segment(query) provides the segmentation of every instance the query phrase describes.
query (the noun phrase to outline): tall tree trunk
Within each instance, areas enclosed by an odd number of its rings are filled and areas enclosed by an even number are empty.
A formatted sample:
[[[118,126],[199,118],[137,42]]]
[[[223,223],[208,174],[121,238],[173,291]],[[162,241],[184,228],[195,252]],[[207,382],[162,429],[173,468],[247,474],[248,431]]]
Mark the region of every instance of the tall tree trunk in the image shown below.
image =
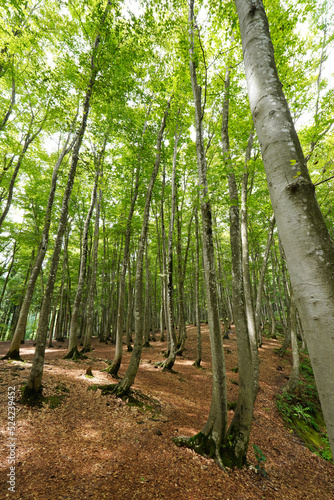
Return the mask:
[[[249,266],[249,253],[248,230],[247,196],[248,186],[248,164],[250,159],[252,146],[253,146],[253,129],[250,134],[247,146],[245,164],[245,169],[242,181],[241,204],[241,218],[240,216],[241,230],[242,258],[242,273],[244,289],[244,293],[247,321],[247,326],[250,344],[254,374],[254,398],[255,398],[258,390],[259,378],[259,367],[258,350],[255,317]]]
[[[87,124],[87,121],[90,108],[90,101],[98,70],[95,64],[98,49],[100,42],[100,32],[96,38],[94,44],[91,59],[91,72],[83,107],[83,113],[81,123],[76,142],[73,149],[71,165],[63,198],[56,239],[50,267],[49,275],[45,290],[45,297],[40,314],[37,333],[37,343],[32,367],[27,385],[25,386],[24,397],[28,400],[39,396],[42,392],[42,388],[41,384],[42,380],[45,352],[46,339],[47,333],[53,293],[60,255],[63,237],[65,231],[69,202],[72,190],[81,147]],[[111,3],[109,0],[103,15],[101,25],[102,26],[111,7]]]
[[[257,287],[255,312],[256,332],[257,338],[259,337],[261,318],[261,307],[262,293],[264,286],[264,282],[265,274],[267,267],[268,260],[272,241],[273,230],[275,225],[275,218],[274,213],[270,219],[270,223],[268,233],[267,241],[262,264],[258,283]],[[273,313],[271,307],[271,311],[273,315]]]
[[[162,365],[164,369],[171,370],[175,362],[176,356],[177,343],[174,320],[174,304],[173,267],[173,236],[176,206],[176,171],[177,153],[178,143],[181,136],[181,129],[179,132],[179,124],[177,124],[174,136],[173,166],[172,169],[172,192],[171,196],[172,200],[168,239],[167,268],[167,284],[168,289],[167,300],[167,312],[170,337],[170,347],[169,354],[166,360]]]
[[[116,347],[114,358],[110,366],[107,370],[108,373],[112,375],[117,376],[122,360],[122,341],[123,333],[124,311],[124,303],[126,278],[127,264],[129,259],[130,251],[131,228],[132,220],[138,195],[139,187],[140,168],[141,158],[141,153],[144,143],[144,138],[148,122],[149,115],[151,110],[151,105],[150,105],[147,112],[142,134],[142,141],[141,148],[138,154],[134,189],[132,195],[130,207],[128,215],[126,227],[125,240],[119,288],[117,316]],[[128,350],[129,348],[129,342],[128,344]]]
[[[311,180],[300,144],[282,88],[277,72],[267,17],[261,0],[250,3],[243,0],[235,0],[239,18],[249,99],[254,122],[259,140],[270,194],[279,234],[284,250],[296,304],[302,321],[333,455],[334,455],[334,365],[333,361],[334,343],[334,244],[325,223],[315,195],[315,188]]]
[[[218,305],[217,286],[212,229],[212,216],[211,205],[208,195],[208,189],[206,173],[207,169],[203,139],[203,114],[201,92],[201,88],[198,84],[197,79],[194,46],[194,32],[195,28],[194,15],[194,0],[189,1],[189,15],[188,19],[190,44],[189,51],[189,60],[190,74],[195,107],[196,145],[197,160],[202,220],[202,230],[204,273],[211,349],[213,378],[211,410],[207,422],[202,430],[196,435],[190,438],[180,437],[173,440],[178,446],[187,446],[204,454],[215,458],[218,464],[222,467],[221,447],[226,434],[227,420],[227,396],[225,364]]]
[[[259,376],[254,367],[253,354],[255,357],[257,353],[252,353],[250,340],[249,336],[243,285],[242,262],[241,234],[239,219],[238,194],[234,173],[230,173],[228,177],[230,197],[230,232],[232,259],[232,297],[237,341],[238,357],[239,389],[237,403],[233,419],[228,430],[226,439],[223,446],[227,461],[230,460],[232,464],[241,467],[245,465],[253,415],[253,406],[258,387],[258,379],[254,380],[255,375]]]
[[[200,320],[199,295],[199,242],[198,219],[198,211],[196,206],[195,213],[195,241],[196,249],[195,272],[195,312],[197,332],[197,356],[194,365],[199,368],[201,363],[202,351],[201,329]]]
[[[70,330],[68,348],[68,352],[65,358],[77,360],[81,356],[77,347],[77,335],[79,315],[86,275],[86,269],[88,250],[88,233],[91,219],[96,201],[96,196],[99,177],[99,168],[97,168],[93,188],[91,195],[91,200],[84,225],[82,240],[82,247],[80,265],[79,275],[76,293],[73,305],[72,314],[70,324]]]
[[[69,144],[71,133],[70,132],[65,143],[54,168],[51,181],[51,186],[44,221],[44,225],[40,244],[35,261],[33,265],[27,286],[22,306],[12,342],[6,357],[11,359],[17,355],[19,358],[19,348],[21,341],[25,334],[26,325],[30,307],[35,287],[36,281],[41,271],[48,245],[52,211],[56,189],[58,176],[58,172],[64,158],[70,151],[73,148],[76,137],[74,139],[71,144]]]
[[[143,269],[143,260],[148,228],[151,201],[154,184],[157,176],[160,164],[161,150],[162,141],[170,106],[170,98],[169,100],[160,127],[158,134],[156,148],[156,157],[154,166],[146,193],[142,227],[138,245],[135,284],[135,340],[133,349],[128,367],[124,377],[114,388],[112,391],[118,395],[123,395],[128,392],[135,379],[139,366],[143,343],[143,285],[142,281]]]
[[[289,379],[282,389],[285,392],[293,392],[296,388],[298,384],[299,378],[299,358],[297,336],[297,328],[296,313],[297,313],[294,300],[293,301],[293,296],[291,293],[290,306],[290,321],[291,343],[292,355],[293,361],[291,374]]]
[[[229,103],[230,81],[230,70],[227,69],[225,79],[225,93],[223,105],[223,111],[221,132],[222,148],[226,168],[230,170],[228,177],[230,204],[230,239],[232,259],[232,302],[237,341],[238,357],[239,387],[237,403],[233,419],[227,432],[227,437],[222,445],[225,463],[241,467],[245,464],[248,447],[253,415],[253,405],[257,394],[259,369],[258,364],[258,355],[255,334],[255,329],[251,337],[248,330],[247,306],[245,302],[243,270],[242,240],[239,217],[239,210],[238,191],[230,155],[229,132]],[[246,247],[244,257],[247,261],[244,266],[248,272],[248,278],[250,309],[252,309],[252,303],[248,262],[248,243],[245,237]],[[249,311],[251,315],[254,311]]]
[[[102,189],[99,189],[99,196],[96,200],[95,218],[93,247],[92,256],[92,270],[90,282],[88,291],[87,306],[87,320],[86,331],[83,348],[80,354],[91,351],[91,341],[93,330],[94,308],[94,303],[96,284],[97,266],[98,260],[99,230],[100,210],[102,198]]]

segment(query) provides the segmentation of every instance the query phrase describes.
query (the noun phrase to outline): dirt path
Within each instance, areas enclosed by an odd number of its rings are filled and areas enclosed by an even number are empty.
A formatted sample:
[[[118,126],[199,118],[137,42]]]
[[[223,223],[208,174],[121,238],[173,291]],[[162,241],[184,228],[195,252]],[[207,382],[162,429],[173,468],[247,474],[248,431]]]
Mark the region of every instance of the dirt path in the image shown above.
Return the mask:
[[[176,447],[170,439],[178,435],[192,435],[200,430],[206,421],[210,407],[211,394],[210,352],[207,326],[202,324],[203,340],[203,370],[191,366],[195,358],[196,328],[188,327],[187,347],[183,358],[178,358],[175,367],[176,373],[163,373],[152,364],[161,360],[166,343],[152,342],[152,347],[144,350],[141,364],[134,388],[149,397],[146,410],[128,405],[112,396],[101,396],[101,391],[87,391],[91,385],[110,383],[111,379],[102,369],[106,367],[105,359],[112,358],[114,347],[93,340],[94,350],[89,361],[75,363],[62,359],[66,351],[66,345],[47,350],[44,377],[45,395],[57,394],[64,396],[63,404],[52,410],[47,404],[41,410],[18,405],[16,409],[16,493],[8,492],[6,484],[8,477],[7,386],[15,386],[18,396],[20,384],[27,379],[34,350],[31,342],[26,343],[21,353],[26,363],[0,361],[1,413],[1,439],[0,498],[48,500],[60,499],[127,500],[173,499],[182,500],[314,499],[329,500],[334,498],[334,466],[313,454],[292,434],[284,427],[275,407],[274,396],[285,381],[291,369],[290,359],[282,360],[272,350],[278,347],[277,341],[265,339],[264,347],[260,349],[260,390],[257,398],[248,457],[250,464],[256,465],[252,444],[259,446],[266,457],[267,478],[260,477],[253,469],[234,470],[224,473],[212,461],[197,455],[189,450]],[[236,401],[238,375],[231,371],[237,364],[235,335],[231,335],[229,340],[224,342],[226,358],[229,401]],[[124,357],[120,375],[124,374],[130,356],[124,345]],[[0,355],[6,354],[9,343],[0,343]],[[90,365],[95,378],[86,378],[85,373]]]

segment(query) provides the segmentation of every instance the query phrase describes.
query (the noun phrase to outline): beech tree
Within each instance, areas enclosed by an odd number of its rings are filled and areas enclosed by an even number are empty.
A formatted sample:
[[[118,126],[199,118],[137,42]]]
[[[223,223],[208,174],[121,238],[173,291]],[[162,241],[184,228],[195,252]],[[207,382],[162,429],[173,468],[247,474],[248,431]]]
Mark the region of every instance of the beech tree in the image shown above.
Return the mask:
[[[239,18],[249,99],[255,125],[259,139],[272,203],[279,233],[284,249],[297,307],[300,313],[313,367],[332,450],[334,453],[334,370],[332,360],[334,348],[330,334],[326,333],[326,338],[321,338],[326,332],[330,332],[334,323],[333,311],[334,283],[334,246],[317,201],[315,189],[311,179],[276,68],[273,48],[270,36],[269,27],[262,1],[260,0],[251,5],[244,1],[235,0]]]

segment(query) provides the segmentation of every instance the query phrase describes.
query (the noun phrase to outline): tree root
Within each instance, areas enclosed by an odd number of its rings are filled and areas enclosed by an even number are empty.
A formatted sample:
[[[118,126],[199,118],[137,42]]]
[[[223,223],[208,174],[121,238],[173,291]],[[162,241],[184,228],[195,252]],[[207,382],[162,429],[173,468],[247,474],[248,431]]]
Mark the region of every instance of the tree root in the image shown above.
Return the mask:
[[[62,359],[70,359],[74,361],[76,361],[79,359],[88,359],[88,357],[87,356],[83,354],[83,351],[79,352],[78,348],[76,346]]]
[[[191,437],[187,437],[179,436],[181,437],[172,438],[172,440],[177,446],[182,447],[186,447],[193,450],[197,453],[205,457],[214,459],[217,464],[222,470],[226,471],[225,465],[223,459],[221,455],[220,450],[215,441],[210,435],[208,436],[201,432]]]
[[[11,360],[24,361],[20,356],[19,349],[17,349],[13,351],[8,351],[6,355],[1,358],[2,360],[11,359]]]

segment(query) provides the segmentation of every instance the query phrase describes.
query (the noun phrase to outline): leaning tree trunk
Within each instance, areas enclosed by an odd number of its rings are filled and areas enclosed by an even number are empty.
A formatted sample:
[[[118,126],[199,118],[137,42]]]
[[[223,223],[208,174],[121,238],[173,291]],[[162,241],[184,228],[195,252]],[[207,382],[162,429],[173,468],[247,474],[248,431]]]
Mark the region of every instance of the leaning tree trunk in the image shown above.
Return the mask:
[[[61,153],[57,161],[52,174],[51,187],[49,194],[48,202],[45,215],[41,242],[37,254],[30,276],[27,286],[23,302],[13,338],[8,352],[6,355],[7,358],[15,359],[15,355],[19,357],[19,348],[21,341],[24,337],[25,333],[27,320],[36,282],[41,270],[45,255],[47,250],[49,238],[49,233],[51,222],[52,209],[56,190],[59,167],[60,167],[64,158],[74,146],[75,138],[69,146],[70,132]]]
[[[170,99],[169,100],[161,124],[158,134],[156,148],[156,157],[154,166],[147,190],[146,195],[142,227],[138,245],[135,284],[135,337],[134,346],[128,367],[124,377],[113,389],[114,393],[120,396],[126,394],[129,390],[135,379],[139,366],[143,344],[143,285],[142,281],[143,273],[143,260],[147,235],[151,201],[154,184],[157,176],[160,164],[162,141],[170,106]]]
[[[288,269],[296,303],[302,322],[321,403],[333,455],[334,455],[334,364],[333,360],[334,346],[334,244],[325,223],[315,195],[315,187],[311,180],[300,144],[277,72],[267,17],[261,0],[250,3],[243,0],[235,0],[239,18],[248,91],[251,109],[261,148],[269,190],[279,233],[286,257]]]
[[[189,447],[202,454],[216,459],[217,463],[222,467],[221,446],[225,437],[227,424],[227,396],[225,363],[219,315],[219,311],[212,227],[212,213],[210,200],[208,196],[208,187],[206,174],[207,168],[203,138],[203,115],[201,93],[201,88],[198,84],[197,79],[194,46],[194,0],[190,0],[188,16],[190,45],[189,50],[189,60],[190,74],[195,107],[196,147],[202,221],[203,259],[205,288],[207,304],[209,331],[211,349],[213,378],[212,393],[212,400],[210,412],[207,422],[202,430],[196,435],[192,437],[180,437],[173,440],[177,445]]]
[[[50,313],[52,304],[52,299],[63,239],[68,213],[68,208],[77,166],[79,159],[79,154],[87,124],[87,121],[90,108],[90,100],[98,72],[95,61],[100,40],[100,32],[95,39],[91,61],[91,72],[84,102],[82,119],[76,142],[73,149],[71,165],[63,198],[56,239],[50,267],[49,275],[45,289],[45,294],[39,318],[37,333],[36,346],[31,372],[24,393],[24,397],[28,400],[39,396],[42,391],[42,381],[45,353],[46,340]],[[102,26],[111,7],[109,0],[101,22]]]
[[[84,225],[82,239],[82,247],[80,264],[79,275],[76,293],[73,305],[72,314],[70,324],[70,330],[68,348],[68,352],[65,358],[75,360],[81,357],[77,347],[77,334],[79,318],[79,314],[86,275],[86,267],[88,251],[88,234],[90,223],[96,200],[96,196],[99,177],[99,170],[97,169],[95,176],[94,184],[91,196],[91,201]]]

